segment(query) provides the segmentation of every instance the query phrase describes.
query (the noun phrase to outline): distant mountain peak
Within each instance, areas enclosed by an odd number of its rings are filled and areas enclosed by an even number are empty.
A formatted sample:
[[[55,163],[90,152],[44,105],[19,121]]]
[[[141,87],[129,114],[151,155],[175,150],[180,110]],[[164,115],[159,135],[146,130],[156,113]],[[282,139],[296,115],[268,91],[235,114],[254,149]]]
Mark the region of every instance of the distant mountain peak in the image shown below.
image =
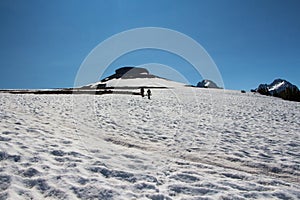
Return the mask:
[[[197,84],[197,87],[206,88],[215,88],[220,89],[220,87],[218,87],[216,83],[210,80],[206,79],[203,80]]]
[[[127,66],[116,69],[114,74],[107,77],[98,82],[83,86],[85,88],[100,88],[98,89],[109,87],[139,87],[137,88],[144,87],[164,87],[168,88],[175,87],[179,87],[186,86],[185,84],[174,81],[169,80],[152,74],[146,69],[144,68],[128,66]]]
[[[277,78],[279,79],[275,79],[271,84],[260,84],[256,90],[255,91],[263,95],[267,95],[272,96],[279,97],[286,100],[299,101],[300,101],[300,92],[298,88],[298,87],[283,79]]]
[[[282,89],[284,89],[289,86],[293,84],[290,84],[289,82],[282,79],[275,79],[270,85],[268,88],[269,93],[270,92]]]

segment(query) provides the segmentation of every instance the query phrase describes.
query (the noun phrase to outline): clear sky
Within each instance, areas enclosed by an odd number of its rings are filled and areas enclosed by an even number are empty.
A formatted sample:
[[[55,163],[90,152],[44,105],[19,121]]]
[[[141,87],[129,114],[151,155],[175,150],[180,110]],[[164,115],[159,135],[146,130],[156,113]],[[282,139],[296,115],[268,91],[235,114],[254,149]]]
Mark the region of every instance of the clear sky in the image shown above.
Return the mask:
[[[0,0],[0,42],[1,46],[0,55],[0,88],[45,88],[72,87],[77,72],[81,64],[90,51],[101,42],[113,35],[126,30],[141,27],[160,27],[172,29],[186,34],[203,46],[215,62],[221,73],[226,89],[244,89],[249,90],[256,87],[261,83],[270,83],[276,78],[283,78],[300,87],[300,0],[206,0],[179,0],[166,1],[162,0],[123,0],[115,1],[53,0],[49,1],[31,0]],[[111,69],[126,65],[140,65],[146,63],[159,63],[174,67],[186,76],[192,84],[196,84],[200,78],[188,70],[188,64],[174,56],[164,52],[147,50],[133,53],[132,55],[124,56],[112,64]]]

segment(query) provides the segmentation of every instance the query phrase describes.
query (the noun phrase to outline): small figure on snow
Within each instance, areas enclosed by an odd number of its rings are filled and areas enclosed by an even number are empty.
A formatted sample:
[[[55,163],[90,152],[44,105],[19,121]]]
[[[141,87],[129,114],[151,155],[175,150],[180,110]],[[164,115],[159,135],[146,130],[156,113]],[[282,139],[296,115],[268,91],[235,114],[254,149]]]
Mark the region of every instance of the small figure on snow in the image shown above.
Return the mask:
[[[141,96],[144,97],[144,89],[143,86],[140,90]]]
[[[148,99],[150,99],[151,93],[150,89],[148,89],[147,92]]]

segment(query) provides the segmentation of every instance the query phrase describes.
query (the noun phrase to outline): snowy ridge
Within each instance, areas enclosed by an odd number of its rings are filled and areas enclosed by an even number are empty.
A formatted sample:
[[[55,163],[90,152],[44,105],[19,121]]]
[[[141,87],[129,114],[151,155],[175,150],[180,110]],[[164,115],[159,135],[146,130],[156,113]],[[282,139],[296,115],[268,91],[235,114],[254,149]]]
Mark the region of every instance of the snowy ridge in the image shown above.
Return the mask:
[[[116,78],[103,82],[99,82],[87,85],[90,86],[92,88],[98,88],[96,87],[100,84],[106,84],[106,87],[165,87],[169,88],[182,87],[186,86],[186,84],[173,81],[161,78],[156,77],[154,78],[136,78],[126,79],[122,78],[116,79]]]
[[[162,78],[152,74],[150,74],[148,70],[144,68],[134,67],[122,67],[120,68],[115,70],[115,74],[114,74],[103,79],[99,82],[97,82],[83,87],[86,88],[91,88],[124,87],[134,87],[138,88],[143,87],[160,87],[171,88],[187,86],[185,84],[177,82]]]

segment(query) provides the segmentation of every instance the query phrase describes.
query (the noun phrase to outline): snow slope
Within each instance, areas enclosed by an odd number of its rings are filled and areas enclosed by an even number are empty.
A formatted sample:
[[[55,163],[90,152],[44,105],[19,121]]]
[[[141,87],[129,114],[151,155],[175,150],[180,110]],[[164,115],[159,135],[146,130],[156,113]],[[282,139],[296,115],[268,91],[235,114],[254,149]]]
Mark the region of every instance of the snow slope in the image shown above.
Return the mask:
[[[300,104],[275,98],[252,94],[243,94],[239,92],[196,88],[176,88],[171,90],[152,90],[153,95],[151,100],[137,96],[115,94],[98,96],[88,95],[22,95],[0,94],[0,199],[176,199],[300,199],[300,154]]]
[[[183,83],[181,83],[165,79],[155,77],[157,78],[136,78],[126,79],[122,78],[116,79],[116,78],[109,80],[105,82],[98,82],[88,85],[89,86],[92,88],[96,88],[98,84],[106,84],[106,87],[151,87],[165,87],[170,88],[179,87],[183,87],[186,85]]]

